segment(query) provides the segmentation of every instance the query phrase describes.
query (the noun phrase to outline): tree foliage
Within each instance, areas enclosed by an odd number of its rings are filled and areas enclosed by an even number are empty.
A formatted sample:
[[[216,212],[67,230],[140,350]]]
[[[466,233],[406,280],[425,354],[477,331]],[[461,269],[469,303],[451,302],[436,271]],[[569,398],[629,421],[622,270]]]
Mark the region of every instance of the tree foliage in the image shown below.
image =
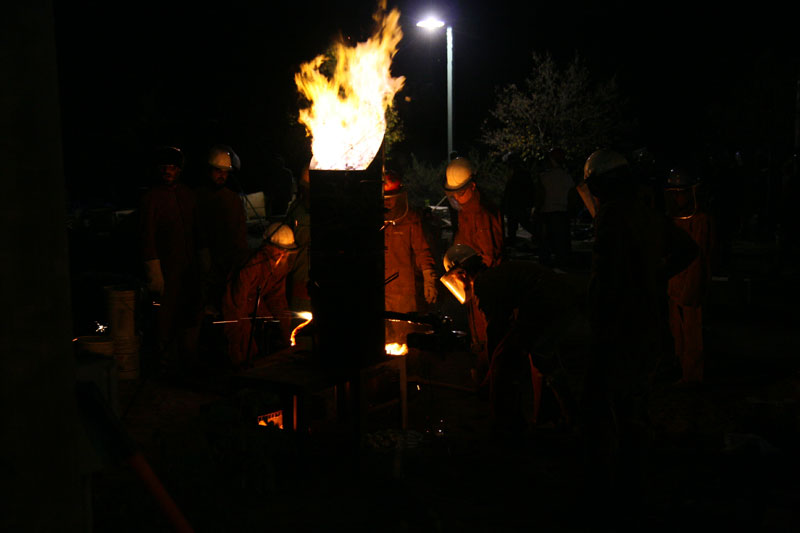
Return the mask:
[[[514,152],[527,162],[542,160],[550,149],[558,146],[564,150],[568,160],[582,160],[595,149],[613,144],[625,128],[621,115],[622,104],[614,78],[593,84],[588,69],[577,55],[563,68],[548,54],[542,55],[534,52],[532,56],[533,64],[531,73],[520,86],[513,84],[497,89],[496,103],[482,129],[482,140],[498,155]]]
[[[432,164],[421,161],[412,152],[410,162],[407,167],[399,169],[404,177],[404,186],[408,192],[409,202],[416,207],[420,207],[445,203],[444,183],[447,161]],[[467,156],[475,169],[476,183],[481,190],[495,205],[499,206],[501,201],[508,171],[501,162],[495,158],[490,157],[477,150],[471,150]]]

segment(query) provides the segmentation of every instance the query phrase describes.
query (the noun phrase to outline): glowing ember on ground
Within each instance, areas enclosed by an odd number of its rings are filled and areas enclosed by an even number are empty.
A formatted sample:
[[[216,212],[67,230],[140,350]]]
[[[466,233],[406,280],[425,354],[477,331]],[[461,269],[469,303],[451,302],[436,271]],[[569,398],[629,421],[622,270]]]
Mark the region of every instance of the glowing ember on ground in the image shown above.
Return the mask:
[[[308,324],[313,318],[312,313],[308,312],[297,312],[297,316],[304,319],[305,321],[297,326],[292,332],[290,336],[290,342],[291,346],[296,346],[296,341],[295,337],[297,332]]]
[[[299,91],[312,105],[300,111],[299,121],[305,125],[308,133],[312,138],[312,154],[311,169],[326,170],[361,170],[367,168],[381,146],[386,128],[385,112],[404,83],[405,77],[392,78],[390,71],[391,61],[403,36],[399,23],[400,12],[395,8],[387,14],[384,0],[374,16],[378,27],[372,37],[354,47],[339,43],[335,44],[332,59],[322,55],[300,66],[300,72],[294,76]],[[328,58],[334,62],[333,74],[329,77],[320,70],[327,69]]]
[[[385,350],[388,355],[400,356],[408,354],[408,349],[406,344],[391,343],[385,345]]]

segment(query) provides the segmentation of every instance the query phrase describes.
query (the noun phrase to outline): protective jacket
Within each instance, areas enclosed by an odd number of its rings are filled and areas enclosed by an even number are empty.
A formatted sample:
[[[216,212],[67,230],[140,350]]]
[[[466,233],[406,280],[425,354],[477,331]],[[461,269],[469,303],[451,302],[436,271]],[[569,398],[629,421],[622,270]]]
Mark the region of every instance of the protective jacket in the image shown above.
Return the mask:
[[[254,320],[251,319],[258,299],[257,317],[273,317],[280,320],[281,338],[284,343],[288,344],[291,320],[286,294],[286,281],[291,262],[286,253],[267,243],[257,250],[240,269],[235,272],[226,287],[223,297],[223,316],[226,321],[237,321],[225,324],[225,329],[228,340],[228,352],[232,362],[237,365],[246,360],[248,355],[254,356],[258,351],[255,340],[250,340]]]
[[[702,306],[709,289],[712,271],[710,262],[715,243],[715,234],[712,218],[700,210],[695,215],[687,219],[672,219],[676,226],[684,230],[698,245],[698,255],[687,268],[671,278],[668,285],[669,303],[669,321],[674,343],[675,353],[681,365],[683,382],[698,382],[703,380],[704,364],[702,326]]]
[[[217,188],[205,186],[197,189],[197,199],[200,221],[209,249],[211,261],[211,270],[209,274],[210,292],[209,297],[214,305],[220,305],[223,289],[232,270],[241,266],[248,257],[247,230],[244,208],[238,194],[226,187]]]
[[[475,189],[471,198],[462,207],[458,214],[458,228],[452,244],[464,244],[469,246],[481,255],[483,261],[489,268],[500,264],[503,244],[503,229],[502,218],[498,210],[487,201],[482,198],[479,190]],[[479,366],[488,365],[488,356],[486,332],[487,323],[483,312],[479,310],[475,301],[471,299],[468,303],[468,321],[472,343],[472,349],[479,357]]]
[[[501,214],[488,200],[482,198],[479,190],[475,189],[471,198],[462,207],[458,214],[458,229],[453,240],[453,244],[464,244],[469,246],[479,253],[488,267],[492,267],[500,263],[503,243],[503,226]]]
[[[422,273],[427,270],[434,271],[435,267],[434,260],[424,234],[420,215],[416,211],[410,210],[407,214],[396,222],[387,224],[384,230],[385,242],[385,278],[397,273],[398,277],[385,286],[385,310],[403,313],[417,312],[416,296],[415,269]]]
[[[698,211],[695,215],[687,219],[673,219],[674,224],[686,232],[695,242],[698,246],[698,255],[689,265],[686,269],[669,279],[668,292],[671,299],[683,306],[700,306],[707,295],[711,279],[711,254],[715,241],[715,233],[711,217],[702,211]]]
[[[206,245],[201,231],[194,192],[179,182],[171,187],[164,184],[156,185],[143,195],[140,206],[140,240],[142,261],[159,260],[164,282],[164,291],[159,302],[157,326],[159,341],[166,341],[174,335],[177,329],[193,327],[199,323],[201,310],[200,291],[200,274],[197,256],[199,250]]]

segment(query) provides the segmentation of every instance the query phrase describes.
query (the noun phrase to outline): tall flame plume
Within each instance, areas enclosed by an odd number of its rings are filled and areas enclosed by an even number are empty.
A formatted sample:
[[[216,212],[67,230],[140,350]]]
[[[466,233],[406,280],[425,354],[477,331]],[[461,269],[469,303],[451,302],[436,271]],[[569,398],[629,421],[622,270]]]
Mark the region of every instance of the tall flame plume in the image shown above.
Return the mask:
[[[402,36],[399,20],[400,14],[396,7],[386,14],[384,0],[374,16],[377,26],[375,33],[366,41],[351,47],[341,42],[334,44],[332,60],[336,63],[330,79],[320,70],[329,58],[322,54],[302,65],[294,78],[300,93],[311,103],[310,107],[300,110],[299,121],[306,126],[307,134],[312,137],[312,154],[311,169],[326,170],[361,170],[367,168],[379,150],[386,130],[385,112],[392,103],[394,96],[404,85],[405,77],[392,77],[390,72],[391,62]]]

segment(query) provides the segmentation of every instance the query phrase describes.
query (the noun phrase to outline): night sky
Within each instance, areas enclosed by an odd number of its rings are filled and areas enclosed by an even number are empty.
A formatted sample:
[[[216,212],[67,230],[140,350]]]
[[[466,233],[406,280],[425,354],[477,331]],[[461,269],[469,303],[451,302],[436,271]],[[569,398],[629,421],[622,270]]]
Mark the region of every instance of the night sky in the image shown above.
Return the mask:
[[[764,144],[781,156],[789,153],[793,141],[795,81],[800,65],[788,8],[762,2],[743,11],[730,5],[702,6],[696,3],[593,2],[589,1],[533,2],[522,8],[518,2],[436,2],[411,0],[388,4],[400,8],[404,34],[392,70],[408,80],[396,101],[407,132],[403,149],[432,164],[446,156],[446,60],[444,31],[429,35],[414,24],[431,9],[452,25],[454,34],[455,149],[466,151],[476,145],[497,86],[522,81],[529,72],[531,51],[550,52],[559,61],[569,61],[577,52],[599,81],[616,75],[628,114],[640,125],[631,143],[666,152],[697,151],[716,144],[751,150]],[[56,2],[56,24],[66,179],[72,202],[106,201],[124,205],[144,184],[145,154],[155,145],[165,143],[182,145],[189,159],[187,173],[198,167],[209,145],[219,142],[232,145],[243,159],[242,180],[250,188],[270,169],[277,153],[294,172],[307,156],[302,127],[292,121],[299,104],[293,78],[299,64],[324,51],[339,33],[356,43],[370,36],[374,3],[232,1],[209,6],[185,2],[94,3]]]

